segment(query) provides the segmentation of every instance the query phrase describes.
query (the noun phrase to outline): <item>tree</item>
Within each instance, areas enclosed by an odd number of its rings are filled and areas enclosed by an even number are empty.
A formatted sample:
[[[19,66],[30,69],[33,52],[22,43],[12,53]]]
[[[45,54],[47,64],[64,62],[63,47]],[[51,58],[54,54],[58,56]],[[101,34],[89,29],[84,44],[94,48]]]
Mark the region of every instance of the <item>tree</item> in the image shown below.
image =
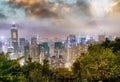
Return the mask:
[[[31,58],[29,58],[29,60],[26,65],[25,65],[22,67],[22,71],[27,79],[27,82],[49,82],[49,79],[50,81],[52,71],[50,69],[49,65],[49,61],[46,59],[44,60],[43,65],[40,64],[36,62],[31,62]]]
[[[107,37],[106,39],[101,45],[105,47],[106,48],[111,48],[112,47],[112,43],[114,42],[110,41]]]
[[[43,82],[43,78],[41,77],[43,77],[41,73],[41,68],[42,68],[41,64],[40,64],[36,62],[31,62],[31,58],[29,58],[29,60],[22,68],[22,72],[24,73],[25,77],[27,80],[27,82]]]
[[[19,62],[16,60],[7,60],[7,58],[4,54],[0,54],[0,81],[7,82],[14,82],[18,81],[21,82],[25,81],[25,79],[24,75],[21,71],[21,68]]]
[[[45,60],[44,58],[43,63],[41,70],[42,75],[44,78],[46,82],[50,82],[49,81],[52,77],[51,78],[52,70],[50,69],[49,62],[46,58]]]
[[[119,50],[120,52],[120,38],[116,38],[115,41],[110,41],[107,37],[106,40],[100,45],[106,48],[108,48],[112,49],[112,52],[116,54]]]
[[[74,73],[73,75],[72,71],[70,71],[66,68],[57,68],[53,70],[55,71],[54,72],[53,76],[55,80],[55,82],[59,82],[57,81],[62,82],[71,82],[74,78]]]
[[[104,80],[112,78],[114,75],[114,77],[118,76],[116,74],[116,70],[118,66],[117,65],[115,62],[117,58],[115,54],[114,53],[113,54],[111,50],[103,47],[99,45],[93,45],[95,46],[91,46],[89,49],[89,52],[88,53],[83,55],[84,56],[80,56],[73,65],[73,71],[78,71],[80,74],[82,79],[87,79],[91,81],[94,80]],[[79,69],[74,69],[74,68],[78,68]]]

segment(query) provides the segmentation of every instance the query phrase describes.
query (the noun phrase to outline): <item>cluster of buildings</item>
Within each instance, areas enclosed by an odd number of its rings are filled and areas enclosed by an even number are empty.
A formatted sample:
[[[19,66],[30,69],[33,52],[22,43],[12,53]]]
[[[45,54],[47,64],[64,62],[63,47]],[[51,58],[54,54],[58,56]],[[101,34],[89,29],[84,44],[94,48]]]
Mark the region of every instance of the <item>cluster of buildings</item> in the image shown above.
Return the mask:
[[[32,60],[32,62],[37,62],[43,64],[43,60],[48,58],[50,66],[53,68],[66,67],[70,67],[75,60],[79,57],[82,52],[86,53],[90,44],[96,43],[100,43],[104,41],[106,37],[105,35],[99,35],[97,38],[89,36],[81,36],[81,37],[74,35],[76,34],[71,34],[66,37],[66,40],[62,41],[48,42],[40,42],[37,37],[31,37],[30,41],[25,38],[19,38],[17,26],[14,23],[11,27],[11,36],[8,40],[4,41],[3,42],[1,38],[0,41],[0,52],[1,54],[3,50],[5,47],[8,54],[8,59],[11,60],[16,59],[22,57],[23,57],[22,61],[20,61],[21,64],[25,64],[26,61],[27,63],[29,56]],[[115,39],[111,36],[109,36],[109,39],[111,40]]]

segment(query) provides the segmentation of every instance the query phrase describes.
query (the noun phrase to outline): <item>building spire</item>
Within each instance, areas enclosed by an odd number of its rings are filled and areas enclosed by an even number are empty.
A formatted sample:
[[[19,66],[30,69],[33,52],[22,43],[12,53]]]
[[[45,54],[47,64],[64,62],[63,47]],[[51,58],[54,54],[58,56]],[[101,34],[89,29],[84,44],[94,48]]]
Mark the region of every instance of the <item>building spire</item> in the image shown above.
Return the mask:
[[[11,27],[12,25],[11,29],[17,29],[17,27],[16,23],[12,23]]]

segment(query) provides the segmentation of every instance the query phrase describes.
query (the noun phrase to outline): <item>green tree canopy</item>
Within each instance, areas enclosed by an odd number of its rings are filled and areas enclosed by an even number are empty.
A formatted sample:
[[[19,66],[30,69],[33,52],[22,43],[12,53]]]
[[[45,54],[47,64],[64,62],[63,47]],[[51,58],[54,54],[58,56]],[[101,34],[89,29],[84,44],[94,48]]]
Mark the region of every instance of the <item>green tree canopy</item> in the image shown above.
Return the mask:
[[[84,79],[95,80],[104,80],[109,79],[113,77],[117,77],[119,75],[116,72],[120,71],[116,69],[118,68],[118,66],[115,62],[117,58],[116,56],[110,49],[102,47],[103,46],[97,45],[93,45],[95,46],[92,46],[88,49],[91,49],[88,51],[90,52],[79,57],[73,65],[73,70],[75,73],[79,72],[81,77]]]
[[[21,82],[25,81],[25,79],[24,75],[21,71],[21,68],[19,62],[16,60],[7,60],[7,56],[3,54],[0,54],[0,81],[5,82],[19,82],[17,81]]]

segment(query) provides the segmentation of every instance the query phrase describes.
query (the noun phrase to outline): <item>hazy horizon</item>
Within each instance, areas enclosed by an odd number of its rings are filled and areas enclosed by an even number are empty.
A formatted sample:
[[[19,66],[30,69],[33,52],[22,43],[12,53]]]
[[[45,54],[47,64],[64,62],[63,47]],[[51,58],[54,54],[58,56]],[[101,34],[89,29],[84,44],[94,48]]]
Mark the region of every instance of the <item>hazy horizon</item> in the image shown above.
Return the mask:
[[[38,34],[42,37],[49,38],[57,37],[61,38],[65,38],[65,36],[72,33],[77,34],[88,34],[92,35],[97,34],[107,34],[119,36],[120,35],[119,31],[120,29],[119,25],[120,11],[119,6],[120,8],[120,1],[118,0],[73,0],[67,0],[67,2],[65,3],[61,2],[65,0],[61,0],[58,5],[58,3],[54,0],[50,0],[48,4],[47,0],[42,0],[45,2],[43,2],[40,0],[26,0],[28,1],[22,0],[1,0],[0,3],[0,11],[1,9],[0,16],[0,36],[10,36],[10,28],[13,23],[17,23],[16,24],[19,30],[20,37],[26,37],[31,35]]]

